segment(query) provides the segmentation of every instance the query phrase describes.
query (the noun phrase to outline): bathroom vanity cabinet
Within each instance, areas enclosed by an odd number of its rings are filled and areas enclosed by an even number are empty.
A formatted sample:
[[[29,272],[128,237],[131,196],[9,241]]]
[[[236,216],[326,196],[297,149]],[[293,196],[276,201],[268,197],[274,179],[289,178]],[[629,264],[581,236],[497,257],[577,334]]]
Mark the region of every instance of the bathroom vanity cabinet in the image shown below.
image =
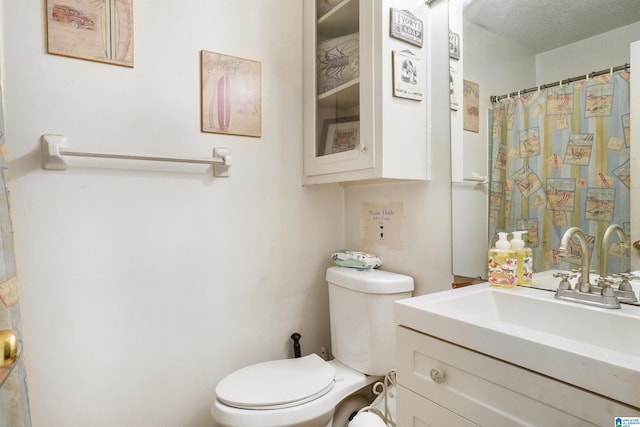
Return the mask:
[[[396,180],[426,180],[428,176],[427,121],[427,50],[428,42],[425,32],[426,6],[424,0],[316,0],[304,2],[304,184]],[[391,27],[398,28],[392,36]]]
[[[398,390],[397,405],[397,422],[398,426],[427,425],[468,426],[558,425],[579,426],[592,425],[596,426],[615,425],[614,417],[640,417],[640,410],[602,396],[506,362],[402,326],[397,326],[398,355],[397,372]]]

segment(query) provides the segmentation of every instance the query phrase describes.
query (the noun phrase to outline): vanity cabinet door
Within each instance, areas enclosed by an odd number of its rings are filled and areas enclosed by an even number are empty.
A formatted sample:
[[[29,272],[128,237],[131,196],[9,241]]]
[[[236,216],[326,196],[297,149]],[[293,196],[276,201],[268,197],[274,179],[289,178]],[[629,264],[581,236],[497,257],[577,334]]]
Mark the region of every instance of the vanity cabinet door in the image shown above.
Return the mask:
[[[398,384],[414,392],[426,401],[430,401],[478,425],[497,427],[501,426],[528,425],[598,426],[613,425],[614,417],[640,417],[640,410],[528,370],[400,326],[397,330],[398,356],[397,380]]]
[[[477,426],[477,425],[421,396],[401,386],[397,386],[397,426],[435,426],[462,427]]]

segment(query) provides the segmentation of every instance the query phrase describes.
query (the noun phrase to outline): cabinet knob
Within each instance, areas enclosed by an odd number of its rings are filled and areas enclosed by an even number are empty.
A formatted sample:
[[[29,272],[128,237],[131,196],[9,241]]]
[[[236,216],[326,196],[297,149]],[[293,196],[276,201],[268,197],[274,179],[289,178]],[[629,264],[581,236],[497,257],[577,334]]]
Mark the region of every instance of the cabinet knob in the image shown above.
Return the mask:
[[[640,250],[640,240],[633,242],[633,246],[636,250]]]
[[[441,384],[444,380],[445,376],[445,372],[439,369],[435,368],[432,368],[430,372],[430,376],[433,381],[437,384]]]
[[[360,151],[362,152],[367,151],[367,146],[363,144],[360,144]]]

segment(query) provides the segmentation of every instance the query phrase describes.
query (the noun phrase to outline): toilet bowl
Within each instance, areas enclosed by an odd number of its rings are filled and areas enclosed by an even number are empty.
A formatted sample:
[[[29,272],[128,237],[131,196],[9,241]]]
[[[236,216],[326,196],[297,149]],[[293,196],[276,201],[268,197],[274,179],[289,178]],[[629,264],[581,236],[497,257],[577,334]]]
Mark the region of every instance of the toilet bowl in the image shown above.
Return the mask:
[[[221,380],[216,387],[216,399],[211,408],[211,414],[218,425],[226,427],[332,427],[334,417],[341,418],[345,409],[362,401],[356,398],[370,385],[395,368],[395,325],[393,319],[393,302],[399,299],[410,297],[413,291],[413,279],[407,276],[379,270],[360,270],[343,267],[329,267],[326,277],[329,288],[329,297],[331,340],[334,360],[326,361],[314,354],[299,358],[270,361],[249,366],[232,373]],[[338,416],[337,406],[342,413]]]
[[[325,361],[313,354],[299,359],[286,359],[262,363],[235,372],[224,378],[216,389],[217,398],[211,409],[211,414],[218,424],[225,427],[307,427],[332,426],[334,410],[341,402],[379,379],[375,376],[367,376],[348,367],[336,360]],[[287,369],[287,362],[291,362],[291,372],[302,373],[305,368],[295,366],[299,360],[309,358],[318,358],[307,366],[316,373],[308,372],[313,376],[321,376],[328,372],[331,376],[329,387],[322,387],[322,380],[315,378],[310,382],[316,384],[297,384],[290,390],[278,390],[283,387],[284,379],[272,384],[274,398],[269,398],[266,393],[254,389],[252,398],[238,398],[239,393],[232,398],[235,392],[226,389],[254,388],[257,381],[244,374],[261,375],[259,371],[264,369],[265,377],[275,376]],[[308,378],[302,375],[294,382],[305,383]],[[277,403],[286,394],[288,403]],[[298,401],[293,397],[298,392]],[[244,407],[233,407],[233,403]],[[325,372],[318,375],[318,370]]]

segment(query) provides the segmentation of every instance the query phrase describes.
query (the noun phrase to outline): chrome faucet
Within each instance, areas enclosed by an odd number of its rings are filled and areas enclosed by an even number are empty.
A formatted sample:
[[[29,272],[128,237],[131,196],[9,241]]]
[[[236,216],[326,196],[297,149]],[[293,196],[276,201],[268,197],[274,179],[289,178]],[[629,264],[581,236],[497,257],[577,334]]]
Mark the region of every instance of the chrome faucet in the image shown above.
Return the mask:
[[[617,232],[620,243],[626,244],[626,235],[624,234],[624,230],[620,225],[616,224],[611,224],[605,231],[602,238],[601,242],[600,251],[600,258],[599,262],[600,266],[599,272],[601,277],[606,277],[608,273],[608,264],[609,242],[610,238],[614,231]]]
[[[557,251],[557,256],[564,259],[567,255],[567,249],[570,240],[574,235],[577,236],[581,247],[581,275],[574,289],[571,289],[571,286],[566,275],[561,275],[555,276],[563,278],[555,294],[556,298],[564,300],[606,308],[620,308],[620,302],[611,285],[613,280],[601,278],[600,283],[601,286],[600,293],[592,293],[592,288],[590,284],[590,258],[588,248],[587,238],[584,232],[578,227],[571,227],[564,234],[561,241],[561,245]]]
[[[581,275],[578,280],[580,281],[576,284],[576,288],[581,292],[590,293],[590,284],[589,280],[590,272],[590,259],[586,234],[578,227],[570,227],[563,235],[557,255],[561,258],[566,258],[567,254],[567,249],[570,239],[575,235],[577,236],[581,247]]]

